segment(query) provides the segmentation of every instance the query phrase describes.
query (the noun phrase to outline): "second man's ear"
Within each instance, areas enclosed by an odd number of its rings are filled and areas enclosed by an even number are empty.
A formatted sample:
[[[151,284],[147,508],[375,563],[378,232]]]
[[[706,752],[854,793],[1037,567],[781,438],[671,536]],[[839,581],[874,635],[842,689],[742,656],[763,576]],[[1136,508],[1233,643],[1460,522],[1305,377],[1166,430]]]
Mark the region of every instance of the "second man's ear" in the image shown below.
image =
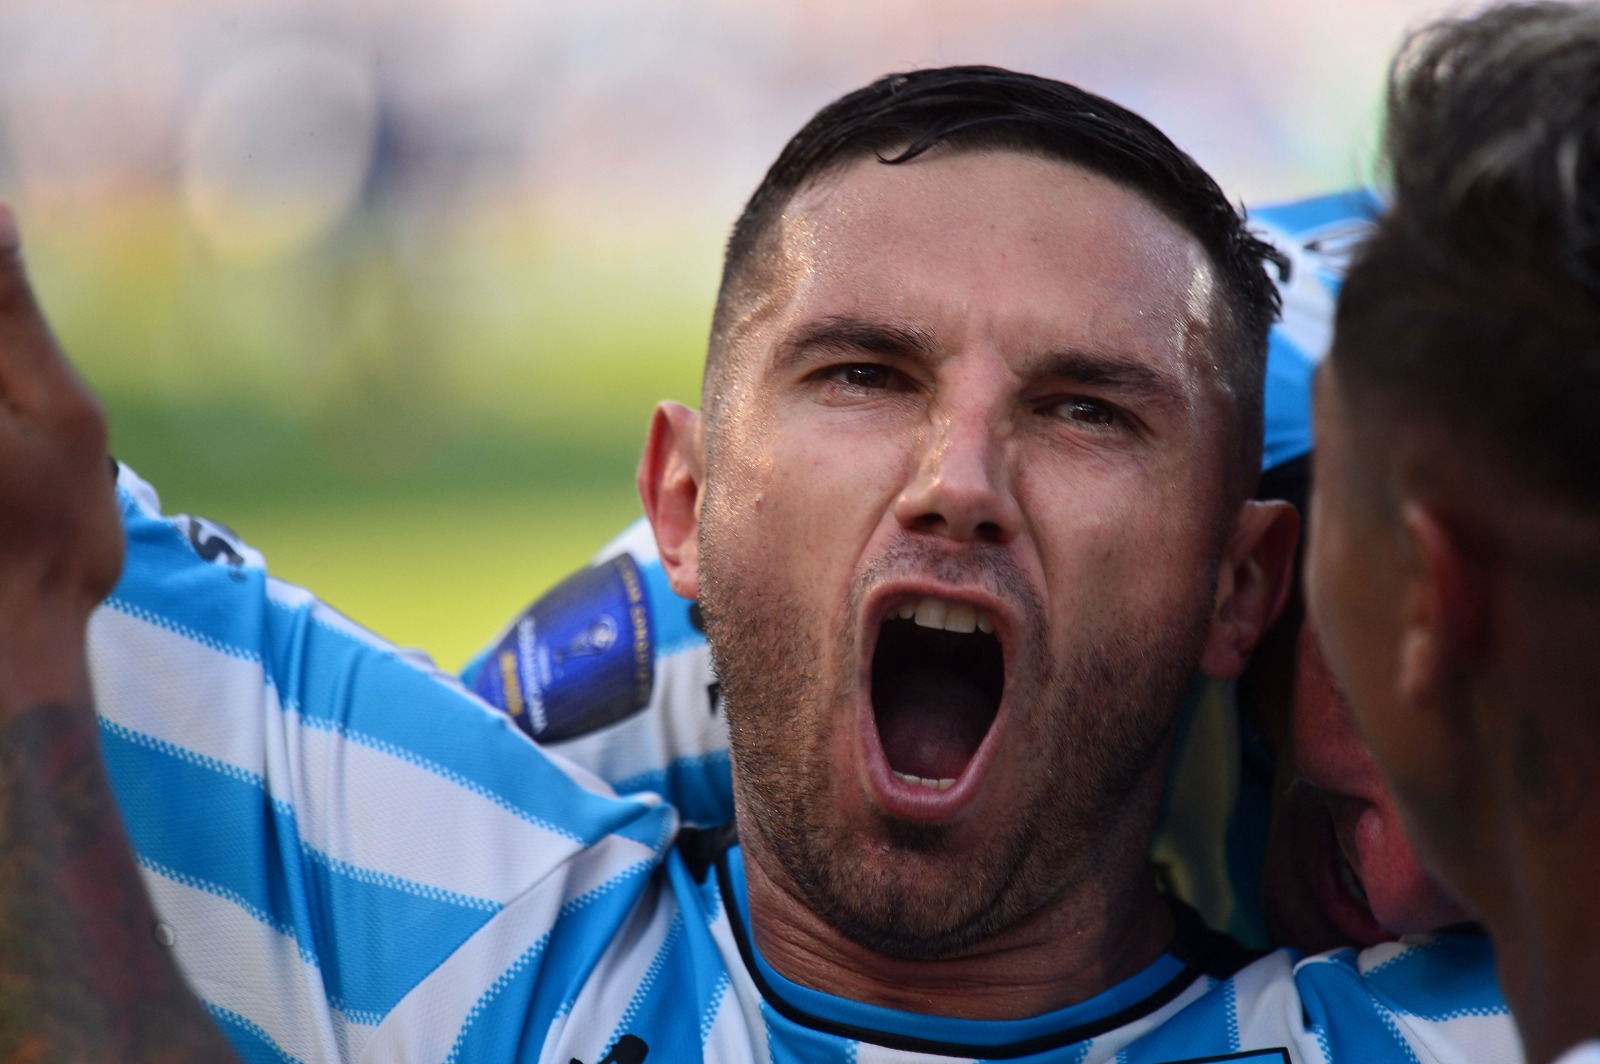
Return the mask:
[[[1455,675],[1467,666],[1479,639],[1482,603],[1475,591],[1460,544],[1441,518],[1429,507],[1413,500],[1403,505],[1401,518],[1407,547],[1406,589],[1400,646],[1398,683],[1402,694],[1409,702],[1430,704],[1438,700]]]
[[[704,444],[703,423],[700,413],[674,402],[662,402],[655,411],[638,471],[638,486],[645,513],[652,526],[663,568],[675,593],[690,600],[699,598],[698,530],[704,486]]]

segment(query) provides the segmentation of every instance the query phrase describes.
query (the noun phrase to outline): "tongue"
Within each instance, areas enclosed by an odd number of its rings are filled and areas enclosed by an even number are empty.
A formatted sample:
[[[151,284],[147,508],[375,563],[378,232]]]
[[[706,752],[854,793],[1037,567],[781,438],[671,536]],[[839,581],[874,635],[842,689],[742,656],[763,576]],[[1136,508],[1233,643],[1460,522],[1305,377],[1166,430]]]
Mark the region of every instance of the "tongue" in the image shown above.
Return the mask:
[[[979,686],[959,674],[917,670],[880,679],[874,686],[874,705],[881,744],[892,769],[925,779],[951,779],[959,777],[982,741],[993,715],[993,705]]]

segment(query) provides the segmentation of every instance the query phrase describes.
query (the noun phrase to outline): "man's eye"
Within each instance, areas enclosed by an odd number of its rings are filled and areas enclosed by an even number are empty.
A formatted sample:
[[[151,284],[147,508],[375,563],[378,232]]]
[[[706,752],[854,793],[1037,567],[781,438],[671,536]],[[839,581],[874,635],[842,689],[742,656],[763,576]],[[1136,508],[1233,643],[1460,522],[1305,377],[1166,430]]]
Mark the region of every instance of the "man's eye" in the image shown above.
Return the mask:
[[[876,364],[849,364],[833,368],[829,374],[834,379],[850,387],[868,390],[880,390],[889,388],[892,384],[894,371],[888,367]]]
[[[1125,420],[1120,412],[1112,405],[1091,398],[1072,398],[1053,405],[1049,410],[1053,415],[1067,420],[1099,428],[1116,428],[1125,424]]]

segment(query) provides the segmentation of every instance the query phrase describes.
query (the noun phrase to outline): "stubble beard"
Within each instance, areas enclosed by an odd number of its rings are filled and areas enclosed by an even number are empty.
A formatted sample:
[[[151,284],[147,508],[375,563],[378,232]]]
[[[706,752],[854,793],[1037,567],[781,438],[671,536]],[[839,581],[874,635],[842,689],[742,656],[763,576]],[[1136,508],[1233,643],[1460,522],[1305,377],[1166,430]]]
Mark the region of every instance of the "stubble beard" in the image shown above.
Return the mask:
[[[1021,922],[1112,864],[1126,867],[1128,854],[1096,852],[1129,836],[1116,828],[1170,736],[1194,675],[1206,614],[1159,626],[1106,625],[1119,633],[1079,648],[1065,661],[1050,656],[1042,604],[1007,556],[996,549],[961,559],[907,542],[857,576],[848,613],[834,624],[842,639],[831,676],[821,648],[822,619],[779,575],[770,584],[721,553],[718,536],[702,537],[702,607],[730,729],[742,834],[753,830],[806,904],[838,932],[857,944],[896,959],[931,960],[960,956]],[[1027,642],[1012,659],[1022,664],[1007,681],[1013,703],[1009,727],[1024,731],[1017,748],[1048,750],[1028,801],[1019,802],[986,829],[984,848],[957,847],[953,828],[878,816],[865,836],[833,822],[833,788],[853,786],[832,761],[833,734],[857,688],[856,620],[863,591],[885,572],[935,573],[954,580],[976,578],[1022,607]],[[1069,726],[1049,728],[1047,718],[1060,714]]]

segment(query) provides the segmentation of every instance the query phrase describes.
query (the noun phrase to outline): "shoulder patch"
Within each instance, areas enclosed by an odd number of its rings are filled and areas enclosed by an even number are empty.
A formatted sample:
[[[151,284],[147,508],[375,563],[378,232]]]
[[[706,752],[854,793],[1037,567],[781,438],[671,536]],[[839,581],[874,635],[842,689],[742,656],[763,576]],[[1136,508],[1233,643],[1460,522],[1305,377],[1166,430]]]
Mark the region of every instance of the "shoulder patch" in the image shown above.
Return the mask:
[[[629,554],[620,554],[573,574],[528,607],[484,658],[473,685],[479,695],[508,714],[533,738],[548,742],[574,738],[626,718],[647,706],[652,691],[654,638],[646,590],[639,567]]]

